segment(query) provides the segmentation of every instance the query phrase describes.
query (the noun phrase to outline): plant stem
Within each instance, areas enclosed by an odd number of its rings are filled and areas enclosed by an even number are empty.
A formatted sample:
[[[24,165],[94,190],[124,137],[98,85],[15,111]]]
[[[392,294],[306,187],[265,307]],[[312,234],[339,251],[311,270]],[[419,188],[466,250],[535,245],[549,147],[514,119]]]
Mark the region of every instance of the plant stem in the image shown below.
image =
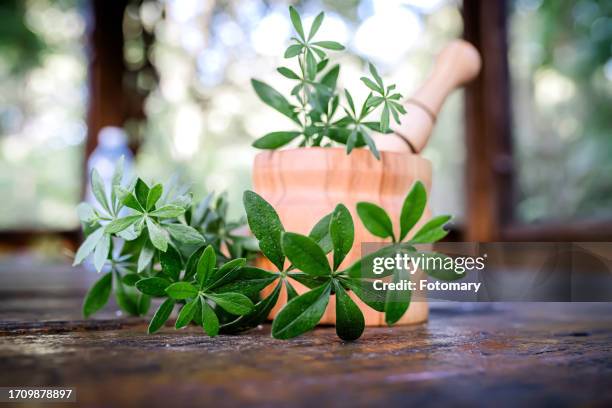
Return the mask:
[[[302,77],[305,79],[304,84],[302,88],[302,96],[301,100],[302,106],[302,111],[304,116],[303,121],[303,127],[305,142],[305,144],[307,147],[310,141],[308,135],[307,137],[306,132],[308,117],[307,108],[309,100],[309,93],[307,89],[308,84],[307,77],[307,71],[305,65],[305,58],[306,48],[299,56],[298,59],[302,73]]]

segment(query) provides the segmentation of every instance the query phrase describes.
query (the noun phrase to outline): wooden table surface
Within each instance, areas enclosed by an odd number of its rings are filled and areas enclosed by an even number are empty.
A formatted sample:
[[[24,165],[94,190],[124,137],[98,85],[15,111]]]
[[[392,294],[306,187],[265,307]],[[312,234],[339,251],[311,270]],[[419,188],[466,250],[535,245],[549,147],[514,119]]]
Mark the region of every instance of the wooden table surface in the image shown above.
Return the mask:
[[[243,335],[209,338],[196,328],[175,331],[169,327],[154,335],[147,335],[144,320],[117,316],[112,305],[94,320],[82,320],[79,314],[83,290],[96,273],[59,264],[51,264],[26,258],[0,259],[0,386],[75,386],[79,405],[92,406],[297,406],[467,406],[612,406],[612,304],[472,304],[434,305],[428,324],[390,328],[368,328],[361,339],[353,343],[342,343],[330,327],[319,328],[312,333],[290,341],[279,341],[271,338],[269,324]]]

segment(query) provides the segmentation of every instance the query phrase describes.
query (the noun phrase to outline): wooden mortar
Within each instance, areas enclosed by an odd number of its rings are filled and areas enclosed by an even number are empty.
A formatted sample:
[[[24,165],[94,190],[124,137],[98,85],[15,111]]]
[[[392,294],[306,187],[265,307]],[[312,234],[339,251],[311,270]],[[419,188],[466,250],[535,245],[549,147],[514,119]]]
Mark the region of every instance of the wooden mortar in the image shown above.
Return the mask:
[[[361,243],[381,242],[380,238],[372,236],[363,226],[356,213],[356,203],[360,201],[373,202],[383,207],[391,216],[396,228],[404,198],[415,181],[419,180],[425,184],[429,196],[431,186],[432,170],[430,162],[418,155],[427,144],[439,112],[445,100],[452,91],[476,77],[480,70],[482,62],[478,51],[470,44],[462,40],[454,40],[441,51],[428,78],[412,97],[404,102],[407,112],[399,125],[393,125],[394,134],[375,135],[376,144],[381,153],[381,161],[377,160],[368,149],[356,149],[348,156],[344,148],[302,148],[262,152],[256,156],[253,172],[253,189],[274,206],[286,230],[307,235],[315,224],[324,216],[332,211],[338,203],[343,203],[351,212],[355,225],[355,240],[354,246],[341,267],[346,267],[361,256]],[[397,324],[408,324],[426,321],[428,316],[428,304],[424,301],[411,303],[407,312]],[[373,326],[385,325],[384,314],[371,309],[351,293],[364,314],[366,325]],[[320,323],[335,324],[335,299],[333,295]],[[271,313],[272,318],[286,302],[284,287],[279,301]],[[427,208],[414,231],[430,218],[430,212]],[[272,270],[274,265],[262,258],[258,266]],[[300,294],[307,289],[295,281],[295,286]]]
[[[347,267],[361,257],[361,243],[382,242],[381,238],[375,237],[366,230],[356,213],[356,204],[360,201],[370,201],[381,205],[397,225],[404,198],[415,181],[420,180],[430,190],[432,170],[430,162],[420,156],[395,152],[381,152],[381,161],[377,160],[368,149],[356,149],[348,156],[344,148],[298,148],[294,149],[262,152],[256,156],[253,174],[254,190],[270,203],[276,210],[286,230],[307,235],[316,223],[324,216],[332,212],[337,204],[343,203],[352,214],[355,226],[355,244],[340,268]],[[426,321],[428,314],[427,302],[414,302],[398,324],[406,324]],[[385,325],[384,314],[371,309],[350,292],[364,314],[366,325],[373,326]],[[333,295],[320,324],[335,324],[335,297]],[[287,301],[284,287],[279,301],[271,313],[273,317]],[[269,261],[261,257],[257,266],[271,270],[275,268]],[[427,208],[417,228],[431,216]],[[293,280],[298,293],[303,293],[306,288]]]

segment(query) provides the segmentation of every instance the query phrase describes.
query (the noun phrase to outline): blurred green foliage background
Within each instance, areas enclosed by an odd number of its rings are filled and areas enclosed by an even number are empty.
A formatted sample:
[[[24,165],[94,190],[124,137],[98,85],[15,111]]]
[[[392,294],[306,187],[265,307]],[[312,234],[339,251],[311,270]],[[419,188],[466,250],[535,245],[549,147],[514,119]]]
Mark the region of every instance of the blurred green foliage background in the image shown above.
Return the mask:
[[[248,82],[252,76],[266,81],[288,93],[289,84],[273,69],[282,62],[282,52],[291,34],[287,11],[288,3],[297,3],[308,24],[320,9],[326,10],[325,37],[347,44],[349,52],[337,57],[343,65],[339,86],[357,84],[368,60],[375,62],[404,95],[410,95],[424,78],[438,51],[450,40],[460,36],[463,26],[458,2],[449,0],[342,0],[336,1],[188,0],[129,1],[123,24],[125,43],[123,55],[134,87],[147,94],[145,105],[146,120],[127,122],[126,131],[142,144],[136,159],[136,170],[147,178],[165,180],[174,172],[191,182],[196,192],[228,190],[230,201],[237,202],[243,190],[250,186],[250,168],[256,151],[249,143],[266,132],[283,128],[283,118],[258,101]],[[610,108],[612,96],[612,32],[611,3],[603,0],[517,0],[509,3],[509,60],[512,78],[513,131],[518,191],[516,216],[525,222],[612,217],[612,149]],[[88,10],[87,0],[13,0],[0,3],[0,191],[4,199],[0,211],[0,229],[69,229],[78,226],[74,207],[81,197],[87,99],[87,32]],[[460,221],[464,211],[464,166],[463,103],[461,92],[454,94],[443,108],[432,141],[423,154],[434,163],[434,186],[432,202],[434,212],[454,214]]]

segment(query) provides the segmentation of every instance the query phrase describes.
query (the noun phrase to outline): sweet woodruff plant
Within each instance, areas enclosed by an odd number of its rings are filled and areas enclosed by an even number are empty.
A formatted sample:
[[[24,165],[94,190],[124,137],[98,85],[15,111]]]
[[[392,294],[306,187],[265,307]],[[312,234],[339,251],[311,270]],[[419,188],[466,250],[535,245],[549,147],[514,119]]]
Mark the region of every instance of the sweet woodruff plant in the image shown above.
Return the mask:
[[[315,224],[308,236],[286,231],[273,207],[255,192],[245,191],[243,201],[249,226],[255,238],[241,236],[234,233],[243,223],[226,221],[227,204],[224,198],[210,195],[198,203],[193,203],[189,192],[174,185],[148,184],[139,178],[127,185],[122,183],[122,163],[117,166],[110,191],[106,190],[97,172],[92,171],[91,184],[97,204],[80,203],[78,211],[86,238],[75,255],[74,264],[79,264],[89,257],[101,276],[88,292],[83,305],[83,314],[87,317],[104,307],[113,293],[119,308],[128,314],[144,316],[148,314],[152,298],[161,302],[150,321],[148,331],[152,334],[164,326],[175,308],[179,311],[174,325],[177,329],[193,324],[201,326],[208,335],[243,332],[264,322],[277,302],[283,285],[288,293],[288,302],[277,315],[272,324],[272,335],[279,339],[289,339],[313,329],[320,320],[332,295],[336,295],[336,332],[344,340],[356,340],[364,331],[364,316],[349,295],[351,291],[373,309],[386,313],[387,323],[393,324],[403,316],[410,304],[410,292],[386,292],[373,289],[373,280],[393,274],[394,281],[405,278],[400,271],[388,271],[381,275],[373,275],[372,261],[375,257],[390,256],[400,251],[418,254],[414,244],[435,242],[446,235],[443,225],[449,217],[434,218],[418,230],[411,239],[401,243],[420,218],[426,203],[426,194],[423,185],[417,182],[405,199],[400,218],[401,234],[396,240],[390,219],[384,210],[371,203],[359,203],[357,210],[364,225],[375,235],[392,238],[388,246],[364,257],[346,268],[339,268],[354,243],[354,222],[348,209],[341,204]],[[250,260],[259,252],[274,265],[275,270],[264,270],[250,265]],[[292,281],[303,283],[309,290],[299,296]],[[437,270],[426,270],[432,277],[443,278]],[[265,298],[260,295],[265,287],[273,288]]]
[[[253,78],[252,84],[259,98],[265,103],[293,121],[296,129],[273,132],[265,135],[254,142],[253,146],[262,149],[277,149],[295,140],[299,141],[299,147],[320,146],[327,147],[336,144],[345,145],[348,153],[357,147],[367,146],[378,159],[379,153],[370,133],[374,131],[385,133],[390,133],[390,116],[399,124],[401,114],[407,113],[399,101],[402,96],[395,91],[395,85],[385,85],[374,65],[369,64],[370,78],[362,76],[361,80],[370,92],[361,105],[356,105],[352,95],[347,88],[342,94],[336,87],[340,69],[339,65],[330,66],[330,60],[327,51],[343,51],[345,47],[337,42],[317,39],[317,34],[324,20],[323,11],[315,18],[308,32],[305,31],[300,16],[294,8],[290,7],[289,12],[296,35],[292,39],[292,43],[285,52],[284,57],[294,61],[294,69],[284,66],[277,69],[281,75],[296,82],[290,93],[294,103],[289,102],[284,96],[269,85]],[[376,113],[379,120],[372,120]]]
[[[402,252],[417,254],[414,244],[435,242],[447,235],[443,227],[450,217],[435,217],[418,230],[409,241],[405,239],[423,214],[427,198],[424,186],[417,182],[405,199],[399,222],[400,234],[396,238],[392,223],[385,210],[372,203],[359,203],[356,210],[364,225],[373,235],[390,239],[388,245],[345,268],[340,267],[354,244],[354,222],[348,209],[341,204],[315,224],[307,236],[285,230],[274,208],[255,192],[246,191],[242,200],[253,238],[234,233],[245,223],[228,221],[226,196],[210,196],[194,204],[190,191],[175,184],[148,184],[139,178],[127,184],[123,183],[123,164],[119,162],[108,191],[95,169],[91,176],[91,187],[98,204],[80,203],[78,211],[86,238],[75,255],[75,266],[89,258],[101,276],[85,296],[83,314],[88,317],[105,306],[112,293],[119,308],[129,315],[147,316],[153,299],[159,304],[150,321],[148,331],[154,333],[165,325],[174,310],[179,311],[174,324],[177,329],[193,324],[200,326],[210,337],[222,333],[238,333],[252,328],[266,321],[284,286],[289,298],[272,323],[272,336],[279,339],[293,338],[314,328],[321,319],[332,295],[336,295],[336,332],[341,339],[350,340],[359,339],[364,329],[364,315],[348,293],[353,293],[371,308],[385,313],[388,325],[397,322],[410,306],[410,292],[387,292],[373,289],[373,279],[391,275],[398,281],[405,278],[400,271],[388,271],[381,275],[372,273],[372,259]],[[270,133],[255,142],[256,148],[275,149],[299,138],[301,146],[327,146],[335,142],[346,145],[347,151],[367,145],[375,156],[380,157],[369,131],[388,132],[390,114],[397,122],[403,110],[393,86],[385,86],[373,65],[368,66],[373,79],[361,78],[371,92],[360,107],[356,107],[350,92],[345,90],[342,103],[336,85],[340,66],[328,68],[327,50],[339,51],[345,47],[335,42],[315,40],[324,18],[324,13],[317,15],[307,35],[296,11],[291,6],[290,16],[297,34],[284,56],[297,60],[298,72],[282,66],[277,71],[296,82],[291,94],[297,102],[295,106],[267,84],[253,79],[254,89],[264,102],[291,119],[297,130]],[[275,268],[266,270],[252,266],[250,261],[256,256],[265,256]],[[299,282],[307,288],[306,293],[299,294],[291,282]],[[454,279],[435,270],[424,270],[434,277]],[[370,115],[380,110],[380,121],[371,121]],[[268,295],[261,297],[262,290],[269,287]]]

